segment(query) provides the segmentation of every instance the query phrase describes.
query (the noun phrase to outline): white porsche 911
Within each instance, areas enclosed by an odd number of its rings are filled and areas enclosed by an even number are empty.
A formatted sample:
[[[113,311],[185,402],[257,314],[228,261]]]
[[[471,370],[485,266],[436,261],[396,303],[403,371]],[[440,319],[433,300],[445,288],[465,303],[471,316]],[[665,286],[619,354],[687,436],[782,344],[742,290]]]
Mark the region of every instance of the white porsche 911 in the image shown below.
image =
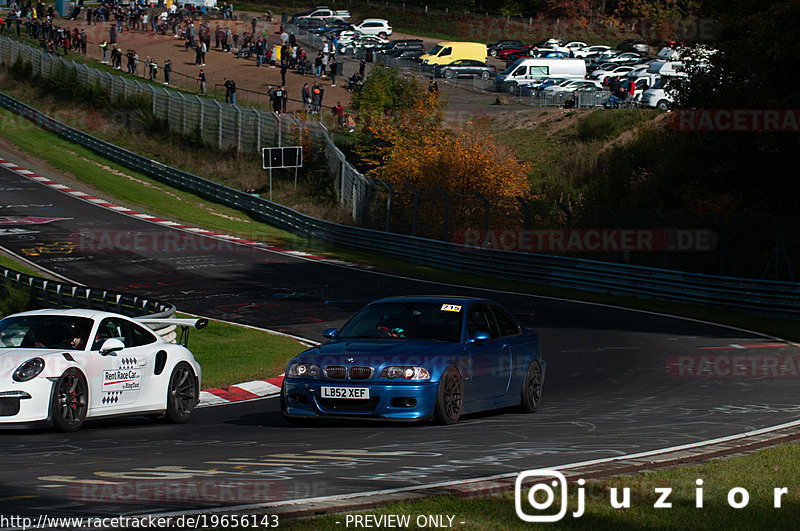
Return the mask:
[[[201,376],[201,368],[185,345],[189,327],[202,328],[208,323],[202,319],[134,319],[118,314],[86,309],[47,309],[18,313],[0,320],[0,428],[22,425],[50,424],[63,431],[76,431],[89,419],[120,415],[143,414],[165,417],[172,422],[181,423],[187,421],[198,402]],[[181,337],[178,344],[167,342],[147,325],[175,325],[180,327]]]

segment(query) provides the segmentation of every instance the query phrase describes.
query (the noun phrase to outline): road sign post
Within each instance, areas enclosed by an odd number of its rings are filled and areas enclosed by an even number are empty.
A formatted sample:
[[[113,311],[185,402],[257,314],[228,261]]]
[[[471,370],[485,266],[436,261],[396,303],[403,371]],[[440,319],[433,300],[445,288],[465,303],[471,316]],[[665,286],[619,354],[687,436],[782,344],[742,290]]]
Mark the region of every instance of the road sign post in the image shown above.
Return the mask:
[[[262,169],[269,170],[270,193],[269,198],[271,202],[273,199],[273,192],[272,169],[295,168],[295,189],[297,186],[297,180],[298,168],[302,167],[303,159],[303,153],[302,146],[284,146],[282,147],[274,147],[262,148]]]

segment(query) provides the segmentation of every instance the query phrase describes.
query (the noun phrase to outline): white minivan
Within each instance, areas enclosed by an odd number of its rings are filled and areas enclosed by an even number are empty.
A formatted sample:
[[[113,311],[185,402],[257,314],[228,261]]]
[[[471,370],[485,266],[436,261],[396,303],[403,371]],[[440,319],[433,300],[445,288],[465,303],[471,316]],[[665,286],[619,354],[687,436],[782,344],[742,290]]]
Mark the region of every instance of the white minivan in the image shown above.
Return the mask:
[[[539,79],[547,77],[558,77],[572,79],[584,79],[586,75],[586,63],[581,59],[535,58],[521,58],[511,64],[504,72],[496,76],[495,85],[497,90],[516,94],[519,86],[524,85]]]

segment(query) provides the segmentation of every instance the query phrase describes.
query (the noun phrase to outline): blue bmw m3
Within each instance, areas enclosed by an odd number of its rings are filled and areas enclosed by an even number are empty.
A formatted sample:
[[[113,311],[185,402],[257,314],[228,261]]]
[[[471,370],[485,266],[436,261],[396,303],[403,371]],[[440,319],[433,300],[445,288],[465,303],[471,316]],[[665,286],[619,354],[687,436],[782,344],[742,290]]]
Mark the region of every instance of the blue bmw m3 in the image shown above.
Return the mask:
[[[413,421],[433,418],[441,424],[456,423],[463,414],[513,406],[524,412],[534,412],[539,404],[545,372],[545,362],[541,359],[538,336],[534,331],[524,327],[501,305],[486,299],[446,296],[410,296],[379,299],[364,307],[339,330],[329,329],[322,334],[331,340],[304,352],[290,361],[286,371],[281,394],[281,407],[284,418],[293,423],[302,423],[326,417]]]

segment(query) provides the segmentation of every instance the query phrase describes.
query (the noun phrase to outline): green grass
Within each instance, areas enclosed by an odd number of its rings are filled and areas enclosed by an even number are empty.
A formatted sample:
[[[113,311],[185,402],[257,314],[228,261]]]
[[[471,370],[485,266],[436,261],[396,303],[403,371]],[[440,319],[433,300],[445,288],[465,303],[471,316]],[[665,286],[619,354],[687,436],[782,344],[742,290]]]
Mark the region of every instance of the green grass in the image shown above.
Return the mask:
[[[203,388],[224,387],[241,382],[278,376],[284,372],[287,361],[307,348],[291,338],[242,326],[210,320],[208,326],[202,330],[190,332],[189,346],[203,370]]]
[[[25,264],[18,262],[11,258],[7,256],[0,251],[0,267],[12,269],[18,272],[33,276],[43,276],[42,273],[33,268],[32,268]]]
[[[680,529],[693,530],[740,529],[796,529],[800,505],[800,491],[797,487],[797,479],[800,475],[800,445],[795,443],[774,447],[743,457],[713,460],[697,466],[682,466],[628,476],[618,476],[605,480],[587,482],[584,490],[586,502],[584,515],[576,519],[571,516],[577,509],[577,485],[570,484],[568,514],[562,521],[547,527],[557,529]],[[470,530],[530,529],[532,524],[526,524],[516,516],[513,494],[462,499],[450,496],[430,498],[393,504],[360,514],[381,515],[410,515],[412,525],[418,515],[453,515],[455,528]],[[281,529],[345,529],[345,514],[281,521]],[[747,488],[750,503],[743,509],[733,509],[728,504],[728,492],[735,487]],[[610,488],[617,488],[621,500],[624,487],[630,489],[630,507],[618,509],[610,507]],[[673,489],[668,501],[672,503],[672,508],[653,508],[659,496],[655,488],[669,487]],[[774,489],[788,487],[788,493],[782,497],[782,508],[773,508]],[[703,479],[702,508],[697,508],[697,479]]]

